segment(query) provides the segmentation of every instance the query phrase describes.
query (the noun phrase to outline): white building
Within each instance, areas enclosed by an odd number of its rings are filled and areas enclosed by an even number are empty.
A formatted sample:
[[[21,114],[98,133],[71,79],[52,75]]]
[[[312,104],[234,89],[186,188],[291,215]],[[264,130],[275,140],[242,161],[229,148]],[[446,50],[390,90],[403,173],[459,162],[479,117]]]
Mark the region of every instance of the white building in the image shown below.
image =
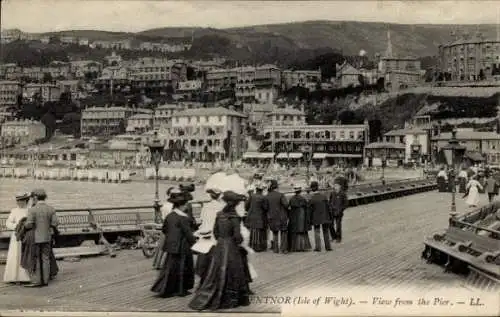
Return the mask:
[[[169,148],[183,149],[190,158],[202,161],[229,160],[241,158],[246,149],[245,130],[247,116],[241,113],[225,108],[218,107],[216,108],[209,108],[189,109],[172,114],[172,127],[170,130]]]
[[[153,128],[153,121],[154,119],[153,114],[142,113],[138,113],[138,114],[133,115],[127,119],[127,125],[126,132],[131,133],[137,133],[141,134],[150,130]]]
[[[154,129],[162,130],[163,129],[167,129],[171,127],[172,117],[173,113],[179,111],[184,110],[184,107],[173,104],[164,104],[166,105],[162,105],[158,106],[155,110],[154,117]]]
[[[1,135],[3,139],[8,139],[12,140],[14,144],[27,144],[32,143],[35,141],[46,137],[46,129],[45,125],[38,121],[26,120],[15,120],[6,122],[1,125]]]
[[[59,86],[50,84],[35,84],[31,83],[27,84],[23,87],[23,97],[30,99],[32,99],[38,96],[42,102],[57,101],[59,100],[61,93],[61,89]]]
[[[403,145],[405,146],[405,155],[404,162],[407,163],[411,161],[415,161],[421,163],[429,159],[430,152],[429,154],[430,145],[429,134],[426,130],[418,128],[407,128],[403,129],[391,130],[384,135],[386,142]]]

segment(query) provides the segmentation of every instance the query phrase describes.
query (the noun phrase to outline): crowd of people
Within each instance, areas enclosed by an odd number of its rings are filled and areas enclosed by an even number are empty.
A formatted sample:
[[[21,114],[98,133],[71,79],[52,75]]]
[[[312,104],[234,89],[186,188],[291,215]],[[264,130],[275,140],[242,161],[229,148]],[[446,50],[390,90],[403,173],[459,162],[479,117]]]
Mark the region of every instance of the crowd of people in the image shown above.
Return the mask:
[[[481,167],[477,165],[475,165],[468,167],[462,167],[456,176],[451,175],[449,170],[442,166],[437,175],[438,190],[441,192],[457,191],[457,188],[452,188],[451,177],[455,177],[454,185],[458,186],[458,192],[464,194],[465,203],[470,207],[477,207],[480,202],[480,194],[483,193],[487,194],[489,202],[491,203],[499,193],[500,183],[495,174],[494,170],[486,166]]]
[[[279,191],[279,183],[273,179],[267,182],[257,178],[243,193],[239,190],[229,190],[210,185],[206,190],[211,200],[202,207],[199,222],[195,221],[190,203],[193,197],[186,188],[170,188],[167,192],[167,202],[163,205],[162,212],[164,219],[162,229],[163,236],[160,241],[153,260],[153,267],[160,271],[151,289],[159,297],[188,296],[194,288],[194,295],[188,307],[196,310],[232,308],[249,304],[250,284],[257,274],[248,259],[248,255],[257,252],[263,252],[269,249],[276,253],[302,252],[311,250],[312,246],[309,237],[309,231],[314,230],[314,251],[321,251],[323,242],[327,251],[332,250],[331,241],[342,242],[342,217],[347,204],[347,180],[341,176],[335,180],[331,193],[326,194],[320,191],[318,182],[312,181],[308,187],[298,184],[294,185],[294,195],[289,199]],[[199,283],[195,289],[195,276],[199,276]]]
[[[289,199],[279,189],[278,181],[274,179],[264,181],[259,176],[247,187],[241,184],[231,189],[231,184],[238,183],[240,176],[230,175],[220,181],[228,186],[207,185],[206,192],[212,200],[204,204],[198,222],[194,218],[192,205],[194,185],[172,187],[167,190],[167,202],[162,205],[162,236],[153,259],[153,267],[160,271],[150,290],[160,297],[187,296],[194,290],[194,295],[188,306],[195,310],[214,310],[249,305],[250,285],[257,275],[256,271],[249,261],[249,254],[271,250],[276,253],[304,252],[313,249],[308,233],[312,230],[314,234],[314,251],[321,251],[323,243],[327,251],[332,250],[331,241],[342,242],[342,219],[347,203],[348,180],[342,176],[335,179],[331,192],[326,194],[320,190],[318,182],[313,180],[309,185],[294,184],[294,195]],[[12,210],[7,221],[7,227],[12,231],[4,277],[5,282],[22,283],[30,287],[45,287],[58,273],[57,263],[52,249],[58,234],[58,218],[54,208],[45,203],[47,195],[43,188],[16,196],[17,207]],[[195,275],[199,276],[199,282],[195,289]]]

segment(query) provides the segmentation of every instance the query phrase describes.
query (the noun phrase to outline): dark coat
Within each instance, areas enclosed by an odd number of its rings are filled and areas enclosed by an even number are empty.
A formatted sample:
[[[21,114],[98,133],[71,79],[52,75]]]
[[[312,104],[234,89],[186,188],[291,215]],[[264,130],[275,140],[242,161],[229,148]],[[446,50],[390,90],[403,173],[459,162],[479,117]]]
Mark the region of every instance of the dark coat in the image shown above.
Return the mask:
[[[266,198],[261,194],[257,193],[250,196],[245,205],[247,213],[245,224],[247,228],[252,229],[263,229],[267,228],[267,216],[265,202]]]
[[[328,198],[323,194],[319,192],[314,192],[311,196],[309,203],[309,209],[311,213],[311,225],[317,225],[328,224],[332,222],[331,216],[330,214]]]
[[[34,233],[35,243],[48,243],[52,241],[52,236],[54,232],[54,228],[57,228],[58,224],[59,224],[55,209],[43,202],[38,202],[36,205],[29,209],[27,219],[24,225],[26,229],[33,229]]]
[[[294,195],[290,200],[289,225],[289,231],[292,233],[304,233],[310,230],[310,216],[308,208],[309,206],[308,201],[303,196],[299,194],[300,195]]]
[[[193,234],[191,224],[189,217],[179,215],[174,210],[166,216],[163,224],[162,231],[165,235],[165,242],[163,246],[163,251],[173,254],[181,254],[185,252],[189,252],[190,248],[196,241],[196,239]]]
[[[338,193],[334,191],[331,192],[329,199],[330,210],[331,212],[333,217],[341,217],[344,215],[344,211],[348,206],[348,199],[346,193],[342,191]]]
[[[269,224],[269,228],[273,231],[283,231],[287,230],[288,224],[288,202],[284,194],[274,190],[272,190],[267,194],[264,205],[264,208],[267,212]]]

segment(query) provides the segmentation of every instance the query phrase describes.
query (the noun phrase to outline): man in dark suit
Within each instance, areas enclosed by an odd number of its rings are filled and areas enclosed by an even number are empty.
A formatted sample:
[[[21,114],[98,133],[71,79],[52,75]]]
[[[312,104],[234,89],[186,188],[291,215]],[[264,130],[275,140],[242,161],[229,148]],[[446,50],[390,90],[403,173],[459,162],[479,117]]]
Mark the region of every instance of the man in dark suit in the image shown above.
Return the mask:
[[[52,236],[58,225],[58,219],[54,208],[46,204],[45,201],[47,197],[45,190],[41,189],[37,189],[32,192],[33,203],[36,205],[29,209],[27,219],[25,224],[25,228],[34,230],[35,254],[34,262],[36,266],[35,272],[32,276],[32,283],[28,286],[35,287],[47,286],[51,276],[50,264],[51,262],[51,251]]]
[[[268,193],[264,202],[263,207],[267,214],[269,227],[273,234],[273,252],[278,253],[281,251],[283,253],[288,253],[288,209],[289,207],[287,199],[284,194],[277,191],[278,187],[278,182],[275,180],[271,180]]]
[[[334,183],[334,189],[331,194],[329,200],[330,207],[332,218],[332,224],[330,228],[332,239],[336,240],[337,243],[340,243],[342,239],[342,220],[344,212],[348,205],[348,199],[344,187],[345,185],[343,179],[337,178]]]
[[[309,208],[311,215],[311,223],[314,227],[314,231],[315,247],[314,251],[319,252],[321,251],[321,229],[323,232],[323,237],[326,251],[331,251],[330,236],[330,227],[332,222],[329,209],[328,198],[322,193],[318,192],[319,186],[318,182],[314,181],[310,184],[311,193],[311,197],[309,201]]]

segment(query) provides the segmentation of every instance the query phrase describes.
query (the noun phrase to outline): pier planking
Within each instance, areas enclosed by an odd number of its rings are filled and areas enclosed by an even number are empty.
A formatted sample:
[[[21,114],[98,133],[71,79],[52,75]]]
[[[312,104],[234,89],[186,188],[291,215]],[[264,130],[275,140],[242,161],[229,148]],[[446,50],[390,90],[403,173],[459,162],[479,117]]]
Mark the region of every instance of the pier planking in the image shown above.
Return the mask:
[[[447,227],[451,194],[431,192],[350,208],[346,213],[344,221],[345,235],[342,244],[333,244],[333,252],[312,252],[283,255],[268,252],[251,255],[250,260],[258,272],[258,278],[250,286],[257,295],[266,296],[288,295],[296,289],[310,290],[315,288],[330,289],[333,295],[336,289],[346,285],[352,290],[362,287],[378,286],[382,288],[421,289],[431,290],[442,286],[461,287],[463,279],[455,275],[444,273],[441,267],[426,264],[420,258],[424,237]],[[151,259],[145,259],[140,251],[120,251],[116,258],[103,257],[83,259],[79,262],[59,262],[61,273],[48,287],[41,290],[3,284],[0,288],[0,307],[7,309],[34,309],[76,311],[86,310],[91,311],[189,311],[187,305],[192,297],[164,299],[155,298],[149,289],[158,273],[152,269]],[[279,306],[267,304],[254,304],[247,307],[241,307],[228,311],[251,312],[279,312]],[[462,200],[457,199],[457,209],[463,213],[469,211]],[[486,204],[486,197],[482,197],[482,202]],[[0,266],[0,277],[4,267]]]

